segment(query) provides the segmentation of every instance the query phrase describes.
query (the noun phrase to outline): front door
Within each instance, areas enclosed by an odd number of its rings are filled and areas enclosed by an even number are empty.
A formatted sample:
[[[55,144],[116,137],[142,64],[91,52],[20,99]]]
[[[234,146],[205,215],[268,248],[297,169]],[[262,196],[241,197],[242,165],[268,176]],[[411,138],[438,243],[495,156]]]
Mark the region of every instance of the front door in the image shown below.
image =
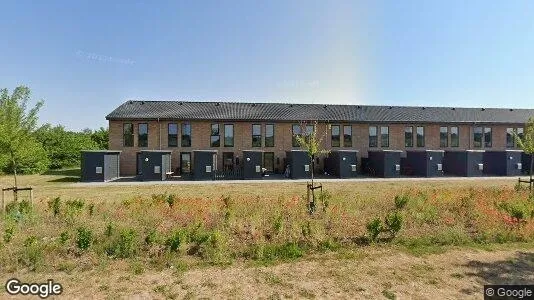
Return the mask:
[[[232,171],[234,168],[234,153],[232,152],[224,152],[223,155],[223,170],[226,171]]]
[[[180,174],[190,174],[191,172],[191,153],[189,152],[184,152],[180,154]]]
[[[136,169],[136,174],[138,175],[142,175],[143,163],[141,155],[141,153],[137,153],[136,160],[137,160]]]
[[[274,172],[274,153],[272,152],[265,152],[264,155],[264,161],[263,165],[267,172]]]

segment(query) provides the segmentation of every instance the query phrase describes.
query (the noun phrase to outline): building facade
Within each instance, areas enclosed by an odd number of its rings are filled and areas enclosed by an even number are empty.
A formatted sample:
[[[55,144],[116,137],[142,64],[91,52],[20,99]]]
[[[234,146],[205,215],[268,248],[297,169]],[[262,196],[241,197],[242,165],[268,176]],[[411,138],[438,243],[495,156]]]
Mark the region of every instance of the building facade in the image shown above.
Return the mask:
[[[264,103],[192,102],[168,101],[127,101],[107,116],[109,123],[109,140],[110,150],[121,150],[121,175],[135,175],[138,170],[138,153],[142,150],[170,150],[172,169],[177,173],[191,173],[192,155],[194,150],[218,150],[218,169],[225,170],[239,168],[241,164],[242,150],[264,150],[263,167],[272,172],[283,172],[285,165],[285,151],[299,148],[294,138],[295,134],[304,134],[314,128],[322,139],[322,146],[327,149],[357,149],[362,157],[367,157],[367,150],[374,149],[406,150],[413,149],[452,150],[480,149],[501,150],[518,148],[512,132],[522,135],[524,124],[530,116],[534,116],[534,109],[503,109],[424,107],[394,107],[372,106]],[[320,159],[317,166],[318,172],[324,168],[324,160]]]

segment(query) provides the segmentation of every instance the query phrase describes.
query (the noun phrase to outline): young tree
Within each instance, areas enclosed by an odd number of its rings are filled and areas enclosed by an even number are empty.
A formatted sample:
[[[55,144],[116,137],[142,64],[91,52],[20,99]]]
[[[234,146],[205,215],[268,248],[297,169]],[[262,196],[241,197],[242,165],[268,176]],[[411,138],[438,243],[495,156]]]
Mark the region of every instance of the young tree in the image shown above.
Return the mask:
[[[16,87],[10,96],[7,89],[0,89],[0,153],[6,153],[9,158],[14,177],[14,187],[17,188],[17,164],[21,154],[26,153],[28,149],[35,148],[35,143],[32,134],[36,127],[38,118],[37,113],[44,103],[40,101],[32,108],[28,110],[28,104],[31,93],[29,88],[25,86]],[[15,201],[16,199],[16,189],[15,191]]]
[[[311,165],[311,186],[308,185],[308,190],[312,189],[311,190],[312,199],[308,199],[310,207],[310,212],[313,212],[315,208],[315,188],[314,179],[315,163],[315,159],[321,156],[328,154],[330,152],[327,150],[322,148],[323,143],[326,133],[320,136],[318,134],[318,122],[316,121],[311,123],[313,130],[308,130],[311,124],[304,123],[306,122],[301,123],[300,129],[303,134],[295,134],[294,136],[297,143],[302,149],[306,151],[310,159]]]
[[[513,134],[516,141],[519,146],[524,152],[526,154],[530,155],[530,167],[529,171],[530,179],[530,183],[532,186],[532,176],[534,165],[534,117],[531,117],[525,125],[525,131],[523,137],[520,137],[514,130]]]

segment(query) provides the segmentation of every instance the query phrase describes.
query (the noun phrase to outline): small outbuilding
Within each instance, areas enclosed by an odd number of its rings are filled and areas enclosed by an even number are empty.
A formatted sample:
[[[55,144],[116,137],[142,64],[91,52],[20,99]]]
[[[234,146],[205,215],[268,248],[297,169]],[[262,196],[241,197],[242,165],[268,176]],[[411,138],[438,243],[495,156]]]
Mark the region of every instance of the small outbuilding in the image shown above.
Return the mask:
[[[193,153],[193,180],[214,180],[214,174],[217,169],[217,150],[194,150]]]
[[[87,150],[85,151],[81,151],[81,181],[86,182],[104,182],[113,180],[119,178],[120,162],[120,155],[121,151],[107,150]]]
[[[492,175],[503,176],[517,176],[521,175],[522,171],[522,150],[504,150],[502,151],[485,151],[483,156],[484,160],[484,173]]]
[[[262,170],[263,166],[262,167],[263,157],[263,151],[257,150],[243,150],[243,179],[261,179],[263,174]]]
[[[306,151],[302,150],[293,150],[289,151],[286,151],[286,161],[287,165],[285,170],[290,172],[285,175],[290,178],[295,179],[311,178],[311,174],[312,166],[309,155]]]
[[[521,156],[522,166],[522,173],[525,174],[530,174],[530,170],[532,159],[533,154],[527,154],[523,152]]]
[[[439,177],[444,175],[443,168],[443,164],[444,150],[407,150],[406,153],[405,166],[404,166],[406,175],[428,177]]]
[[[172,151],[166,150],[143,150],[139,152],[138,161],[139,179],[142,181],[162,181],[166,180],[171,173],[171,155]]]
[[[400,167],[400,159],[402,151],[400,150],[368,150],[368,157],[367,166],[369,174],[372,176],[387,178],[399,177],[401,168]]]
[[[358,150],[332,150],[329,154],[325,162],[325,169],[328,174],[335,176],[339,178],[350,178],[357,177]]]
[[[444,155],[443,164],[445,174],[449,174],[453,175],[469,177],[483,176],[484,166],[484,150],[447,150]]]

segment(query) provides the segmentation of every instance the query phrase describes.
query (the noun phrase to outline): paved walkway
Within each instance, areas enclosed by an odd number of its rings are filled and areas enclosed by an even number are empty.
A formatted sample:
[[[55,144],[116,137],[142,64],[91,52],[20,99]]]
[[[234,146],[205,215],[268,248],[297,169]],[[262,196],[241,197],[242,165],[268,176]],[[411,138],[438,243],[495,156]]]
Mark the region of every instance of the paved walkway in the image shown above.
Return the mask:
[[[265,178],[257,180],[220,180],[214,181],[210,180],[204,181],[182,180],[154,181],[138,181],[133,177],[125,177],[114,181],[108,182],[78,182],[71,185],[80,187],[89,186],[125,186],[148,185],[183,185],[208,184],[246,184],[279,183],[304,183],[310,181],[310,179],[286,179],[278,177],[274,178]],[[316,178],[316,182],[395,182],[418,181],[460,181],[501,180],[512,180],[517,181],[518,176],[510,177],[497,177],[484,176],[480,177],[435,177],[431,178],[417,177],[381,178],[369,177],[362,177],[342,179],[336,178]]]

